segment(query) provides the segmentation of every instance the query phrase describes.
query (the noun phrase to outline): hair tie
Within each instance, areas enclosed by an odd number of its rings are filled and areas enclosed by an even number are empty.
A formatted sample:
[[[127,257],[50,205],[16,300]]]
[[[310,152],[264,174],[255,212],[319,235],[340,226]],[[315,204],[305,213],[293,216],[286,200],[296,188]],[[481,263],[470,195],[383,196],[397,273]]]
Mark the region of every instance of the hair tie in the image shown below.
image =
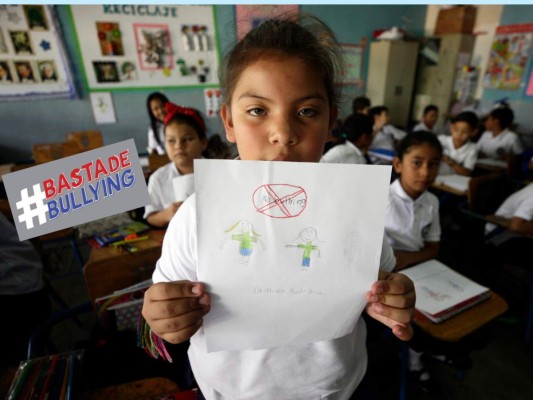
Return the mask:
[[[197,110],[191,108],[180,106],[170,102],[166,102],[165,106],[167,114],[164,120],[165,127],[169,121],[176,115],[183,115],[192,118],[202,130],[204,134],[206,129],[205,122],[199,114]]]

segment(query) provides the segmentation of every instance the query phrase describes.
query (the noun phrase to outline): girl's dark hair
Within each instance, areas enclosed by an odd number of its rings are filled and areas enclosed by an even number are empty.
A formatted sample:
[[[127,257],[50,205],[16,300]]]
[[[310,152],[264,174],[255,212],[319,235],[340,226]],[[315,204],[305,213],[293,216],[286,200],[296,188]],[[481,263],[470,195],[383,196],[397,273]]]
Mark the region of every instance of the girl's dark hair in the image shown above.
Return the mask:
[[[429,104],[424,108],[423,115],[425,115],[430,112],[433,111],[437,112],[439,111],[437,106],[433,104]]]
[[[366,108],[368,108],[372,105],[370,99],[365,96],[358,96],[353,100],[352,105],[352,112],[355,113],[359,113]]]
[[[220,69],[220,80],[223,90],[225,104],[230,105],[233,92],[242,71],[255,61],[264,57],[286,56],[299,58],[318,71],[322,78],[328,97],[329,104],[332,105],[338,102],[340,97],[340,87],[335,85],[336,75],[341,76],[344,66],[341,48],[330,28],[317,18],[310,15],[300,15],[299,22],[295,14],[288,13],[281,16],[265,20],[257,27],[248,32],[226,55]]]
[[[477,116],[474,112],[470,111],[463,111],[453,118],[452,119],[452,124],[458,122],[464,122],[468,124],[471,128],[472,130],[476,130],[478,126],[479,120]]]
[[[146,104],[150,120],[150,126],[154,134],[155,139],[159,146],[164,146],[164,143],[161,143],[158,133],[157,126],[162,123],[156,119],[151,110],[151,106],[150,105],[152,100],[159,100],[165,105],[169,101],[167,97],[163,94],[159,92],[153,92],[148,96]]]
[[[169,111],[169,107],[167,105],[167,116],[164,123],[165,128],[172,123],[182,123],[190,126],[196,131],[199,138],[201,140],[207,139],[205,123],[203,118],[199,111],[193,108],[177,106],[181,109],[186,110],[188,114],[178,111],[173,112]]]
[[[418,146],[426,144],[436,149],[442,156],[443,149],[441,144],[436,135],[430,132],[421,130],[422,131],[417,131],[407,134],[400,142],[398,148],[398,153],[397,155],[400,160],[402,160],[404,155],[407,153],[412,146]]]
[[[347,117],[342,126],[340,131],[336,134],[340,136],[340,142],[342,143],[348,140],[353,142],[358,140],[361,136],[366,135],[372,135],[373,131],[373,119],[366,115],[360,113],[356,113]]]
[[[382,105],[380,106],[375,106],[370,108],[368,112],[368,114],[374,121],[374,117],[380,115],[384,112],[388,112],[389,111],[387,107]]]
[[[499,107],[492,110],[489,115],[494,119],[498,120],[502,129],[506,129],[506,128],[510,127],[513,122],[514,118],[514,113],[511,108],[507,107]]]

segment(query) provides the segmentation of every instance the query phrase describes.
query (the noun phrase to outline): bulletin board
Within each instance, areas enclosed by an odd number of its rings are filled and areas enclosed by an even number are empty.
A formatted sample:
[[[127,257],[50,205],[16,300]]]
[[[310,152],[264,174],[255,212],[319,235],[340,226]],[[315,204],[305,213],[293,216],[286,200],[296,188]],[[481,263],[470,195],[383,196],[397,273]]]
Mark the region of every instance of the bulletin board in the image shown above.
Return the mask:
[[[213,6],[201,5],[127,5],[123,4],[107,5],[70,5],[71,17],[82,62],[87,86],[90,91],[135,89],[165,87],[210,87],[218,85],[218,68],[219,52]]]
[[[31,100],[39,100],[51,98],[71,98],[75,96],[75,91],[63,41],[60,32],[59,24],[53,6],[43,5],[0,5],[0,101]]]
[[[515,90],[519,88],[528,59],[533,39],[533,23],[502,26],[497,28],[494,40],[492,44],[487,67],[484,78],[484,87],[491,88],[509,90]]]
[[[336,84],[345,85],[355,85],[362,86],[363,82],[362,77],[363,60],[364,50],[364,45],[348,44],[340,44],[343,52],[345,67],[344,75],[340,77],[340,81]]]

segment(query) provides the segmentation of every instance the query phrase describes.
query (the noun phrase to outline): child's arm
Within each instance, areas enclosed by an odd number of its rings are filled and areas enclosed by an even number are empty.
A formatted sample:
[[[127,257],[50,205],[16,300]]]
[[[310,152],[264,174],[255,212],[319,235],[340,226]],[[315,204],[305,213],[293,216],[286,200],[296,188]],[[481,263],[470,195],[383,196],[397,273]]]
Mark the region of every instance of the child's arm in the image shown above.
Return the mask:
[[[163,210],[154,212],[147,216],[146,220],[152,225],[158,227],[166,227],[180,206],[181,206],[182,202],[174,202],[164,209]]]
[[[396,251],[394,252],[396,259],[396,266],[393,271],[398,271],[410,266],[416,264],[432,259],[436,258],[438,256],[440,247],[440,242],[425,242],[425,246],[421,250],[416,252],[402,251]]]
[[[518,233],[528,235],[533,235],[533,221],[527,221],[524,219],[518,217],[514,217],[510,220],[509,229],[511,230]]]
[[[203,284],[184,280],[182,281],[159,283],[154,284],[145,292],[142,313],[143,316],[153,332],[166,341],[175,344],[181,343],[189,339],[201,327],[203,320],[203,316],[210,310],[210,299]]]
[[[443,156],[443,160],[446,164],[450,166],[454,173],[465,176],[470,176],[472,172],[473,171],[469,169],[456,162],[448,156],[444,155],[446,156]]]
[[[367,294],[367,298],[368,304],[366,308],[368,315],[380,322],[391,328],[393,333],[401,340],[409,340],[413,334],[413,330],[410,324],[414,316],[416,295],[413,282],[406,276],[402,274],[380,271],[379,276],[379,280],[373,284],[371,289]]]

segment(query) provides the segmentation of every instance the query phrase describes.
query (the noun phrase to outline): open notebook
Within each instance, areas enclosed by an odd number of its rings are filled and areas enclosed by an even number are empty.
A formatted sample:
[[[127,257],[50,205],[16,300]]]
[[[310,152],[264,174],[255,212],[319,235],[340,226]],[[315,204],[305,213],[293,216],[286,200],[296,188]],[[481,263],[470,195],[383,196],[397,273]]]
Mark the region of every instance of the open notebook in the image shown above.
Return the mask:
[[[436,323],[443,321],[486,299],[490,296],[490,289],[481,285],[462,275],[456,272],[447,266],[436,260],[431,260],[400,271],[410,278],[415,284],[416,296],[416,311]]]
[[[441,184],[456,190],[463,192],[467,192],[469,185],[471,177],[467,176],[463,176],[458,174],[448,174],[446,175],[438,175],[435,181],[437,184]]]

